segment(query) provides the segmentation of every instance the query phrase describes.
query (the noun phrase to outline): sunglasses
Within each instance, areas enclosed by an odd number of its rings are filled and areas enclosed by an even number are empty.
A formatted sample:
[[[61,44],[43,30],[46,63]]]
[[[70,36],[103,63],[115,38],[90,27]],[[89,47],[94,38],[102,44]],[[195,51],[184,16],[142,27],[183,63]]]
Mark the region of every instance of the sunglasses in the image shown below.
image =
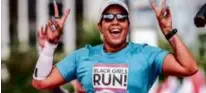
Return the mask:
[[[128,15],[126,14],[116,14],[106,13],[108,14],[103,14],[102,16],[102,20],[104,20],[106,22],[112,22],[116,17],[117,21],[122,22],[126,22],[124,21],[128,20]]]

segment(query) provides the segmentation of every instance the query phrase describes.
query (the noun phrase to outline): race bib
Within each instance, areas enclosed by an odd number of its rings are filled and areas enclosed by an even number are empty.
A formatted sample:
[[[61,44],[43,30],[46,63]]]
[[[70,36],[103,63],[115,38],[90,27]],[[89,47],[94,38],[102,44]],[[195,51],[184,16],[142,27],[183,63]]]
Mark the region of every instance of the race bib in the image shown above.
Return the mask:
[[[93,68],[93,72],[92,76],[93,80],[92,80],[93,82],[93,86],[95,90],[95,93],[126,93],[127,91],[128,75],[128,65],[126,64],[95,64]]]

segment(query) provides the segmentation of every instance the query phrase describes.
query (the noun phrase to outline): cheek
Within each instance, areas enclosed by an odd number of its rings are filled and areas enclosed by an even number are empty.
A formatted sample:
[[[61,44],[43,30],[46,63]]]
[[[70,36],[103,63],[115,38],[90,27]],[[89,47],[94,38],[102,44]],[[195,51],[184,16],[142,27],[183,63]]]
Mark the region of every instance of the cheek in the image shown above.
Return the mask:
[[[109,27],[110,23],[102,22],[102,26],[101,26],[103,30],[107,30]]]
[[[122,23],[121,25],[124,29],[128,29],[129,27],[129,23],[127,22]]]
[[[106,24],[105,22],[105,24],[101,26],[101,30],[103,34],[104,33],[108,32],[109,26],[109,24]]]
[[[126,24],[122,24],[122,27],[124,31],[124,34],[127,34],[129,29],[129,27],[128,23],[124,23]]]

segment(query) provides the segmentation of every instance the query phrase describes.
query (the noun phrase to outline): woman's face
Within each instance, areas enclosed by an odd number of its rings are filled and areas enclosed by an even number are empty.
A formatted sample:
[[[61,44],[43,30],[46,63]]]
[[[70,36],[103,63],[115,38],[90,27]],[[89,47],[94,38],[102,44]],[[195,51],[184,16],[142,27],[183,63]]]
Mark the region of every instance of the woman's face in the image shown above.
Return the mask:
[[[123,14],[123,12],[124,10],[119,6],[111,6],[104,12],[103,16],[105,14],[112,14],[116,15],[116,17],[112,20],[104,20],[104,18],[102,18],[102,20],[100,24],[98,24],[98,26],[100,30],[103,35],[104,39],[104,44],[109,44],[109,46],[111,46],[116,47],[121,46],[121,45],[126,43],[126,39],[128,34],[129,23],[128,18],[125,20],[117,20],[117,13],[118,14]],[[124,15],[129,16],[125,14],[124,14]]]

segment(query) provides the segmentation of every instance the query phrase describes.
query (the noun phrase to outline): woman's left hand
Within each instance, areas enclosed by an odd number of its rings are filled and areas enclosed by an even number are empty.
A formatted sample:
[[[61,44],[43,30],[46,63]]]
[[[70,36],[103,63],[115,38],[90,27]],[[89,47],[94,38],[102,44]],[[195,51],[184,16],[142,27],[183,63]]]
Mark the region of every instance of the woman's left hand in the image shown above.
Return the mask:
[[[162,0],[161,8],[160,8],[155,4],[154,0],[149,0],[153,10],[155,13],[159,24],[161,31],[162,29],[163,34],[167,34],[168,32],[172,30],[172,20],[171,13],[169,8],[166,4],[166,0]]]

